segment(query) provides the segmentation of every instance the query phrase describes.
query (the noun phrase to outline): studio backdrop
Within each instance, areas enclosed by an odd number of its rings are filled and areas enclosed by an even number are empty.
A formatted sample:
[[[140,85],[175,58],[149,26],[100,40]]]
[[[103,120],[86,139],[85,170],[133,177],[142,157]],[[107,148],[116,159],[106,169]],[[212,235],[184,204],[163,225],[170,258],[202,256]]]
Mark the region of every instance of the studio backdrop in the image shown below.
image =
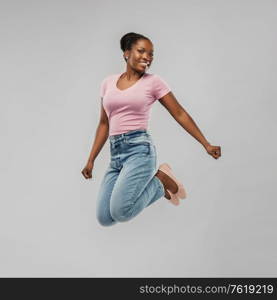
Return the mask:
[[[1,142],[0,277],[186,277],[277,276],[276,211],[276,95],[276,52],[277,1],[251,0],[119,1],[35,1],[0,1],[1,52]],[[187,190],[188,195],[177,208],[162,197],[132,220],[109,227],[99,225],[95,213],[97,192],[110,160],[109,142],[105,144],[95,161],[92,180],[86,180],[81,173],[90,152],[100,117],[100,84],[107,75],[126,72],[126,68],[119,42],[126,32],[136,32],[151,38],[155,52],[153,63],[147,72],[160,75],[170,86],[177,100],[192,117],[210,143],[221,147],[221,157],[216,160],[207,154],[203,146],[179,125],[158,100],[153,105],[148,129],[156,145],[158,164],[169,162]]]

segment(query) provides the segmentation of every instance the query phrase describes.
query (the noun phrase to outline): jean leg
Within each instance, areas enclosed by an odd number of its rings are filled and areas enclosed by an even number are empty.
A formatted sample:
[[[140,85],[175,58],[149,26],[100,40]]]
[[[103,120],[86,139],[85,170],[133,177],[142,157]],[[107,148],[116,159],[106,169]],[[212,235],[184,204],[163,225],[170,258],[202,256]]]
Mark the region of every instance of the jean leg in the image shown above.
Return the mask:
[[[118,222],[117,221],[113,219],[110,213],[110,201],[112,192],[117,179],[119,174],[119,170],[112,168],[110,164],[109,166],[105,173],[101,183],[97,198],[96,209],[96,215],[97,219],[101,225],[105,226],[109,226],[113,225]]]
[[[153,175],[156,173],[155,166],[155,157],[150,156],[146,157],[135,155],[125,162],[116,182],[111,196],[110,209],[112,218],[120,222],[128,221],[137,215],[146,207],[153,203],[164,195],[164,189],[162,183]]]
[[[146,206],[147,207],[153,203],[157,200],[161,198],[161,197],[165,195],[165,192],[164,187],[161,181],[155,176],[153,176],[152,180],[154,181],[153,185],[154,185],[156,181],[157,189],[158,189],[162,191],[158,198],[154,197],[152,198]]]

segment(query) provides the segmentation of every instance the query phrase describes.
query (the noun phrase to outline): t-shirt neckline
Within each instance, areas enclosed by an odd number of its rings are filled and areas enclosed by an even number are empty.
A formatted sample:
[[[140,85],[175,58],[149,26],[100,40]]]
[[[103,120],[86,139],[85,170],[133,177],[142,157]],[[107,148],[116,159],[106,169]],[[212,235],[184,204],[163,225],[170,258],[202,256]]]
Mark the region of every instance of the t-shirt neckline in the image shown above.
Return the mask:
[[[146,73],[145,71],[144,73],[141,77],[141,78],[137,80],[134,84],[127,88],[123,90],[121,90],[117,87],[117,83],[121,75],[125,73],[125,72],[121,73],[120,73],[116,75],[114,85],[116,90],[120,92],[124,92],[127,91],[138,84],[140,82],[141,82],[144,77],[145,77]]]

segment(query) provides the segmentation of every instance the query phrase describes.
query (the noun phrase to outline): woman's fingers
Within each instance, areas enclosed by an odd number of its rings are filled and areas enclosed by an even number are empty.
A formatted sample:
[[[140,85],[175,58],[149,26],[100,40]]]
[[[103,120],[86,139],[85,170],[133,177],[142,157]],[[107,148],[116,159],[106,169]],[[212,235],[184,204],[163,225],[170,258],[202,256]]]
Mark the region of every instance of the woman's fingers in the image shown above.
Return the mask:
[[[221,155],[221,150],[220,146],[216,146],[216,149],[215,153],[217,156],[218,157],[222,156]]]
[[[87,175],[86,174],[85,170],[81,170],[83,171],[81,172],[84,177],[86,178]]]
[[[82,170],[82,173],[83,175],[86,179],[91,178],[92,178],[92,176],[91,171],[86,168]]]
[[[218,159],[221,155],[221,147],[219,146],[215,146],[211,145],[208,150],[207,150],[210,155],[211,155],[216,159]]]

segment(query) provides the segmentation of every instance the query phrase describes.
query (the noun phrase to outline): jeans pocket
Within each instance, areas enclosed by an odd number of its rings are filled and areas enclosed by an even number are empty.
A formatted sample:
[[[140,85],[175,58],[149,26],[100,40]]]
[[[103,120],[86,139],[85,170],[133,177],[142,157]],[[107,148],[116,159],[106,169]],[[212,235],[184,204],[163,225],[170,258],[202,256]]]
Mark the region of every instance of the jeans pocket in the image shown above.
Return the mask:
[[[136,155],[148,156],[150,154],[151,150],[151,145],[149,143],[145,142],[140,142],[142,143],[138,143],[128,144],[128,147],[131,152]]]
[[[149,135],[145,134],[140,134],[138,135],[130,136],[126,139],[126,143],[128,146],[128,148],[132,150],[138,154],[142,154],[144,156],[155,156],[156,151],[152,139]]]

